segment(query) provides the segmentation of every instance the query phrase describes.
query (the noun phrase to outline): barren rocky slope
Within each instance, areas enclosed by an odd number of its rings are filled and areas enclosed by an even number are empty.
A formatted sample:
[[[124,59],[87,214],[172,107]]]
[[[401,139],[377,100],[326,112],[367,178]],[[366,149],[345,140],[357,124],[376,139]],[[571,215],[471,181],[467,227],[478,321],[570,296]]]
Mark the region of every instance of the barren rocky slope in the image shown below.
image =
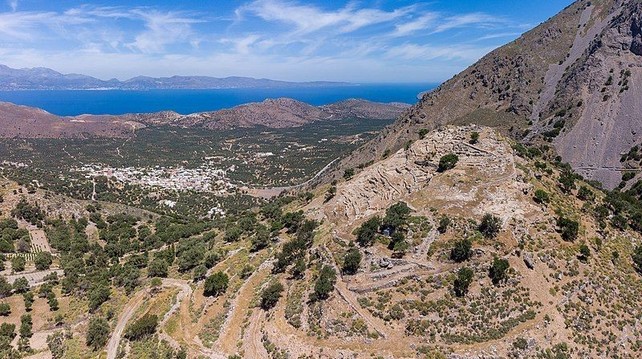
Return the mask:
[[[409,110],[390,128],[339,165],[335,177],[344,169],[380,158],[386,150],[396,150],[418,137],[417,132],[424,128],[431,129],[447,124],[479,123],[499,128],[526,142],[552,141],[564,160],[588,177],[603,182],[605,186],[612,188],[619,182],[622,168],[619,162],[620,156],[642,140],[642,123],[638,122],[641,112],[642,84],[640,14],[640,0],[579,0],[554,17],[510,43],[492,52],[473,65],[422,98],[420,102]]]
[[[198,127],[212,129],[221,129],[244,128],[263,126],[271,128],[284,128],[301,126],[316,121],[343,119],[395,119],[410,105],[398,103],[386,104],[354,99],[319,107],[315,107],[292,99],[282,98],[280,99],[269,99],[259,103],[252,103],[223,110],[184,115],[169,111],[156,113],[132,114],[117,116],[102,116],[86,115],[71,117],[59,117],[42,110],[8,103],[0,103],[0,138],[51,138],[104,137],[126,137],[133,134],[133,130],[148,126],[167,125],[185,127]]]

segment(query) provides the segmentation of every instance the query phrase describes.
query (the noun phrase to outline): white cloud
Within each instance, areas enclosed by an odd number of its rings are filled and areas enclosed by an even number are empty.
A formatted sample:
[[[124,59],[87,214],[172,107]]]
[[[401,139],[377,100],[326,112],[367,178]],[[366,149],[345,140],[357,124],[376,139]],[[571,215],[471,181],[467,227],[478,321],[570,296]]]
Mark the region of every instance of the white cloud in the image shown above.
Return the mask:
[[[395,31],[393,34],[393,36],[397,37],[409,35],[418,31],[427,29],[427,28],[435,23],[438,18],[438,13],[427,13],[411,21],[404,22],[395,26]]]
[[[352,32],[367,26],[393,21],[408,13],[412,7],[401,8],[388,12],[376,9],[358,9],[351,5],[335,11],[326,11],[313,6],[278,0],[257,0],[247,5],[243,6],[236,11],[237,15],[241,17],[246,13],[250,13],[268,21],[274,21],[294,25],[297,34],[306,34],[329,28],[346,33]]]
[[[421,60],[426,61],[438,59],[447,60],[460,60],[464,62],[472,62],[477,60],[487,53],[494,49],[494,47],[479,47],[462,44],[441,46],[410,44],[405,44],[391,48],[386,52],[386,57],[391,59],[398,58],[408,60]]]
[[[472,13],[470,14],[466,14],[453,16],[446,19],[446,21],[441,24],[434,29],[433,33],[438,33],[457,28],[462,27],[473,25],[482,25],[487,26],[492,24],[505,23],[502,19],[486,14],[482,13]]]
[[[127,46],[145,53],[160,53],[164,51],[166,46],[177,42],[186,41],[193,44],[195,34],[190,25],[200,22],[199,20],[183,17],[179,15],[171,13],[164,13],[153,11],[133,10],[132,14],[138,15],[145,23],[146,30],[135,37],[135,41]]]
[[[9,5],[13,12],[15,12],[17,10],[18,6],[18,0],[7,0],[8,5]]]

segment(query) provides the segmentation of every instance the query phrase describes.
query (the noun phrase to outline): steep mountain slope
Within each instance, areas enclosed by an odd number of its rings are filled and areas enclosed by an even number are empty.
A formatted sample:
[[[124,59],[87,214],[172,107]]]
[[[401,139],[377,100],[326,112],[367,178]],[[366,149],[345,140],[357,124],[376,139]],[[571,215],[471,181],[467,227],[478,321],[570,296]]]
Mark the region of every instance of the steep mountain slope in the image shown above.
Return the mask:
[[[433,91],[424,95],[420,102],[404,114],[396,123],[367,145],[339,164],[333,177],[338,178],[342,170],[380,158],[384,152],[397,149],[418,138],[418,130],[431,129],[447,124],[479,123],[499,128],[526,142],[552,141],[564,160],[590,178],[600,180],[608,187],[613,187],[619,182],[621,173],[620,155],[642,140],[642,124],[637,120],[642,109],[639,99],[642,98],[640,58],[640,2],[636,0],[605,0],[593,1],[579,0],[554,17],[510,43],[492,52],[470,67]]]
[[[0,138],[58,138],[95,137],[125,137],[133,135],[133,130],[148,126],[167,125],[185,127],[198,127],[210,129],[250,128],[260,126],[271,128],[282,128],[297,127],[316,121],[343,119],[374,119],[389,120],[397,117],[410,105],[398,103],[386,104],[354,99],[318,107],[288,98],[268,99],[263,102],[246,104],[229,109],[185,115],[169,111],[156,113],[131,114],[119,116],[102,116],[86,115],[71,117],[59,117],[39,109],[0,102]]]

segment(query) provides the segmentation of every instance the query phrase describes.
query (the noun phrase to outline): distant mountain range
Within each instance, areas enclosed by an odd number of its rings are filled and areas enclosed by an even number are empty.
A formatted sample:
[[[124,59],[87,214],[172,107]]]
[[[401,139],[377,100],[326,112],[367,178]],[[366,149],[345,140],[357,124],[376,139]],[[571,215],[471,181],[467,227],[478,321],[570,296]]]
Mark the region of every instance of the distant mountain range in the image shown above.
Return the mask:
[[[219,78],[203,76],[177,76],[156,78],[140,76],[123,81],[113,79],[105,81],[89,76],[78,74],[63,74],[48,68],[31,68],[15,69],[0,64],[0,90],[85,90],[108,89],[134,90],[173,89],[219,89],[242,88],[286,88],[309,87],[353,86],[353,84],[342,82],[290,82],[265,79],[258,79],[246,77],[233,77]]]

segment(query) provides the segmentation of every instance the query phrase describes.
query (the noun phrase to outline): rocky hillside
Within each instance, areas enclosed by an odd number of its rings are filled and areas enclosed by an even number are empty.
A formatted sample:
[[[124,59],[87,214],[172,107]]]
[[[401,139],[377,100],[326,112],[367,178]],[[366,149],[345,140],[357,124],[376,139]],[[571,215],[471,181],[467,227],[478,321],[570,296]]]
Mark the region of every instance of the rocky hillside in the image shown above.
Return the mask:
[[[98,137],[126,137],[131,135],[135,129],[142,128],[143,124],[123,118],[108,116],[94,116],[60,117],[40,109],[0,102],[0,138],[71,138]]]
[[[309,252],[309,270],[304,277],[279,276],[287,289],[282,302],[260,322],[265,343],[294,357],[301,355],[366,358],[378,355],[385,358],[512,358],[639,357],[641,329],[638,313],[642,304],[635,293],[642,288],[642,278],[632,260],[633,248],[642,248],[638,228],[623,203],[570,174],[567,166],[555,160],[554,151],[541,152],[514,142],[491,128],[472,125],[443,127],[332,185],[319,188],[314,199],[304,207],[305,214],[321,223]],[[336,269],[337,276],[332,291],[325,300],[312,299],[322,277],[323,265]]]
[[[119,116],[100,116],[86,115],[71,117],[59,117],[39,109],[5,103],[0,103],[0,138],[52,138],[85,137],[126,137],[133,134],[133,130],[144,127],[165,125],[185,127],[197,127],[217,130],[263,126],[270,128],[282,128],[297,127],[316,121],[343,119],[395,119],[410,105],[398,103],[386,104],[354,99],[318,107],[288,98],[280,99],[269,99],[259,103],[252,103],[223,110],[184,115],[173,112],[164,112],[144,114],[131,114]]]
[[[624,167],[620,164],[620,156],[642,141],[642,124],[639,120],[642,96],[640,59],[642,38],[640,27],[640,2],[636,0],[579,0],[554,17],[510,43],[492,52],[470,67],[433,91],[424,95],[418,104],[404,114],[396,123],[362,149],[343,161],[335,173],[335,179],[344,169],[378,159],[387,151],[393,151],[418,138],[421,129],[432,129],[447,124],[478,123],[498,128],[527,143],[552,142],[562,158],[587,177],[601,181],[610,189],[618,184]]]

